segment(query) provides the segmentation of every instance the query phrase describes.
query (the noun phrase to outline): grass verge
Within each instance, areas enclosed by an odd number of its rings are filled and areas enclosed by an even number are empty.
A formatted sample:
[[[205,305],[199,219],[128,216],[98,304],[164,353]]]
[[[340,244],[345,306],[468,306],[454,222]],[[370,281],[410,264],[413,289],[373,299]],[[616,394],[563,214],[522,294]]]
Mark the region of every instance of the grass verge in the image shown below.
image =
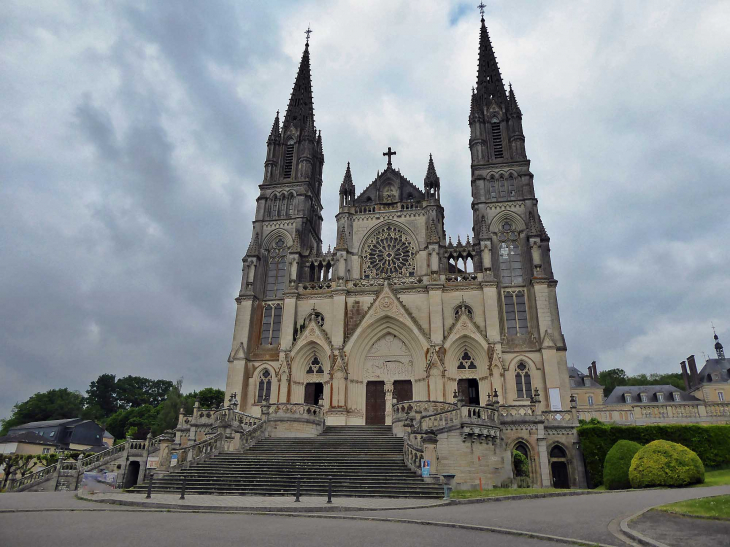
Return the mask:
[[[701,484],[695,485],[693,487],[706,487],[713,486],[726,485],[730,484],[730,468],[724,468],[722,469],[718,469],[706,471],[705,476],[705,482]]]
[[[468,499],[483,498],[498,497],[520,495],[538,494],[560,492],[567,491],[553,488],[492,488],[494,489],[474,490],[454,490],[451,495],[452,499]]]
[[[670,513],[688,516],[726,520],[730,520],[730,495],[724,495],[685,501],[673,503],[655,508],[658,510]]]

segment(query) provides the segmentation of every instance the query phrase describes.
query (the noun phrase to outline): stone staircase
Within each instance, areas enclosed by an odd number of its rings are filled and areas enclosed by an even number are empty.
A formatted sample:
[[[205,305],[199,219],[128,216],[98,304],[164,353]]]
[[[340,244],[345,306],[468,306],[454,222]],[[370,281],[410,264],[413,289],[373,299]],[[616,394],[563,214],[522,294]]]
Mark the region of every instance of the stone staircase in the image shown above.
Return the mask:
[[[153,482],[153,492],[165,493],[180,492],[183,474],[186,478],[186,494],[295,496],[297,476],[301,477],[301,496],[325,496],[328,489],[328,477],[332,477],[333,496],[408,498],[435,498],[443,496],[442,486],[426,483],[403,463],[403,439],[393,436],[391,426],[328,426],[320,436],[303,438],[264,438],[245,452],[220,454],[184,469],[176,470]],[[135,492],[146,492],[147,484],[134,487]]]

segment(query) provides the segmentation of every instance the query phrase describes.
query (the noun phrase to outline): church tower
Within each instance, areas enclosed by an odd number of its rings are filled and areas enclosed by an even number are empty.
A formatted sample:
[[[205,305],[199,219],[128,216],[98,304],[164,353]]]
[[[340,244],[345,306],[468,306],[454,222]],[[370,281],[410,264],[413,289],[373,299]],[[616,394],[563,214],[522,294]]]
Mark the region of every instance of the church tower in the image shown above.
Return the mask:
[[[496,305],[494,309],[499,311],[501,340],[494,340],[505,354],[517,353],[531,346],[542,350],[543,360],[554,362],[553,366],[545,365],[546,386],[552,395],[559,393],[564,406],[567,402],[566,349],[559,318],[556,290],[557,282],[553,276],[550,258],[549,238],[540,217],[529,160],[526,154],[521,111],[511,84],[505,88],[486,24],[482,13],[476,88],[472,88],[469,122],[470,132],[472,205],[474,238],[479,242],[485,297]]]

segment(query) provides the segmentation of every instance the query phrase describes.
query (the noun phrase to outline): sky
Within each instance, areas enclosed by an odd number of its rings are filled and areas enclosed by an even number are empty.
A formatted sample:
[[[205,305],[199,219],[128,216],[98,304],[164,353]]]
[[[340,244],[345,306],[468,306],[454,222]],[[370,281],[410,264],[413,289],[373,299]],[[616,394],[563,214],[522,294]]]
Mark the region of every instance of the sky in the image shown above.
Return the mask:
[[[479,18],[476,3],[439,0],[295,1],[5,1],[0,4],[0,418],[35,392],[64,387],[83,392],[100,373],[184,380],[183,390],[224,386],[243,256],[248,246],[269,131],[277,109],[285,111],[310,23],[313,31],[310,46],[316,124],[324,140],[324,242],[334,244],[338,189],[349,160],[358,193],[385,167],[384,149],[395,148],[394,166],[420,186],[431,152],[442,183],[447,235],[465,237],[471,230],[468,114],[470,90],[476,79]],[[727,190],[730,156],[730,1],[490,0],[485,16],[505,83],[511,80],[523,114],[524,134],[541,215],[549,235],[569,362],[583,370],[595,359],[600,370],[621,367],[631,374],[674,371],[689,354],[713,353],[711,321],[725,344],[730,346],[730,198]]]

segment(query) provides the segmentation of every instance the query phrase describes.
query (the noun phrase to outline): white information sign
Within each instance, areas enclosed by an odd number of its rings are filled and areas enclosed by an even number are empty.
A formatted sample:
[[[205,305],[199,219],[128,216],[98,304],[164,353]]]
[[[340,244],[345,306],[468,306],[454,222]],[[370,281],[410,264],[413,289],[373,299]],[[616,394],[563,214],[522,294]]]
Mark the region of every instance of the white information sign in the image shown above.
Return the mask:
[[[563,409],[561,407],[560,388],[549,388],[550,409],[554,411],[559,410]]]

